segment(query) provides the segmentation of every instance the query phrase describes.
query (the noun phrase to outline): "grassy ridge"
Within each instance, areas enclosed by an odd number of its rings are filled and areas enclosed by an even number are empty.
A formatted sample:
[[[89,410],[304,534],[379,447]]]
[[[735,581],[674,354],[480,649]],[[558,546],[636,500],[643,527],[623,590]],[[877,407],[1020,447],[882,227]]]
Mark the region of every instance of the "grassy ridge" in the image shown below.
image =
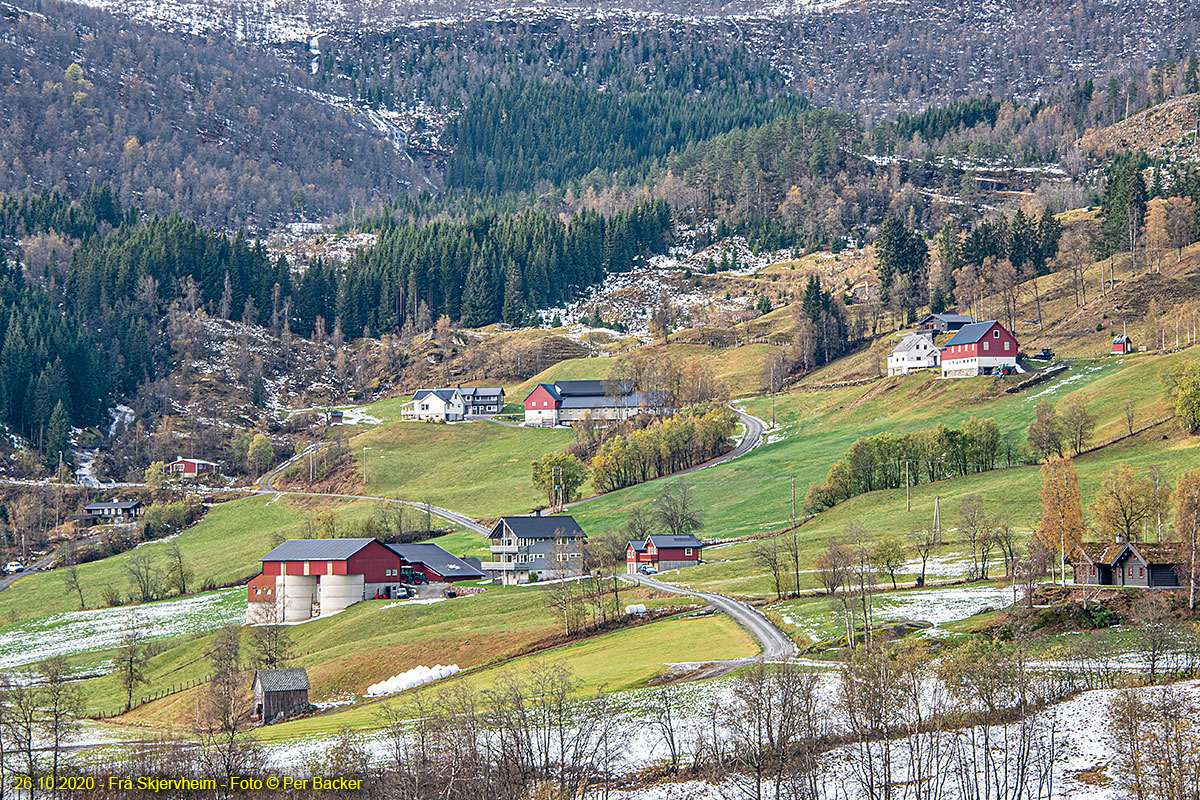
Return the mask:
[[[712,538],[752,535],[786,527],[790,517],[790,476],[795,475],[798,507],[810,483],[820,479],[857,438],[885,431],[907,432],[942,422],[956,426],[969,416],[994,417],[1003,431],[1021,440],[1039,399],[1048,398],[1057,403],[1079,394],[1099,417],[1094,443],[1110,442],[1125,434],[1123,404],[1131,396],[1137,399],[1139,426],[1168,416],[1159,375],[1164,367],[1196,355],[1184,352],[1165,356],[1145,356],[1077,363],[1059,378],[1018,395],[1004,394],[1000,379],[941,381],[918,375],[880,381],[864,387],[794,393],[777,398],[776,413],[782,434],[741,459],[686,477],[706,517],[703,535]],[[811,563],[828,538],[852,519],[862,520],[875,535],[891,530],[903,533],[930,523],[935,496],[940,496],[944,528],[953,526],[959,500],[967,494],[981,494],[990,513],[1000,515],[1022,530],[1031,530],[1037,517],[1040,471],[1034,466],[1001,470],[914,487],[912,512],[906,514],[904,489],[859,495],[803,525],[804,560]],[[1090,500],[1102,472],[1125,460],[1141,471],[1161,462],[1170,478],[1181,470],[1200,465],[1200,440],[1185,438],[1169,423],[1081,457],[1077,461],[1085,503]],[[770,594],[769,578],[749,560],[750,545],[740,544],[709,552],[715,562],[682,572],[679,579],[690,585],[762,596]],[[590,533],[616,531],[631,506],[650,501],[661,488],[661,482],[632,487],[576,508],[573,514]],[[769,417],[769,400],[756,399],[745,406],[760,417]]]

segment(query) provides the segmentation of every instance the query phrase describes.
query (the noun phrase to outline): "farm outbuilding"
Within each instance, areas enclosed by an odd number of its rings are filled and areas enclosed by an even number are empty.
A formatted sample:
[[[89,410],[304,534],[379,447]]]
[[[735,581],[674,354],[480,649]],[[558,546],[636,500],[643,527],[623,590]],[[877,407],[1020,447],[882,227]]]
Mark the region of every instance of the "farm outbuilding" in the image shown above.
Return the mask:
[[[1113,338],[1112,345],[1111,353],[1115,354],[1126,354],[1134,351],[1134,346],[1131,338],[1126,333],[1122,333]]]
[[[310,704],[308,697],[310,686],[306,670],[303,668],[257,669],[253,686],[254,702],[254,719],[262,724],[272,724],[308,710]]]

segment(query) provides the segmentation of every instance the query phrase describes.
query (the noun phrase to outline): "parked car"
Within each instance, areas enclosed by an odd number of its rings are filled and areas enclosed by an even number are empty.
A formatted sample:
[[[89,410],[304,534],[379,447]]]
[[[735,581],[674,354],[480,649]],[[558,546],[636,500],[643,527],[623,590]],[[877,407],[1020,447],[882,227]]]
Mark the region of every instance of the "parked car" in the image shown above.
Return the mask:
[[[1038,354],[1033,357],[1038,360],[1049,360],[1053,358],[1053,351],[1049,348],[1043,348]]]
[[[5,565],[4,570],[7,574],[13,574],[24,571],[24,566],[18,561],[11,561]]]
[[[658,570],[654,567],[650,565],[643,565],[639,570],[640,573],[646,575],[652,575],[657,574]]]

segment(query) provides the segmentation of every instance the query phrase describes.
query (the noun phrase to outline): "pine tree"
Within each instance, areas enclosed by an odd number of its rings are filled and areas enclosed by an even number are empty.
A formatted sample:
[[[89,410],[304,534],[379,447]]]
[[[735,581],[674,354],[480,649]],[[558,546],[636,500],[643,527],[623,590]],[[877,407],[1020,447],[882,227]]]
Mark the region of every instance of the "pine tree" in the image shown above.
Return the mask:
[[[466,327],[479,327],[495,321],[495,310],[494,305],[497,294],[490,265],[481,260],[473,262],[468,272],[462,298],[461,321]]]
[[[518,326],[526,322],[526,307],[521,285],[521,275],[515,263],[510,261],[506,275],[502,313],[502,318],[504,322],[514,326]]]
[[[44,453],[44,459],[48,468],[55,468],[59,462],[60,453],[65,464],[71,462],[70,437],[70,423],[64,404],[60,400],[54,408],[46,429]]]

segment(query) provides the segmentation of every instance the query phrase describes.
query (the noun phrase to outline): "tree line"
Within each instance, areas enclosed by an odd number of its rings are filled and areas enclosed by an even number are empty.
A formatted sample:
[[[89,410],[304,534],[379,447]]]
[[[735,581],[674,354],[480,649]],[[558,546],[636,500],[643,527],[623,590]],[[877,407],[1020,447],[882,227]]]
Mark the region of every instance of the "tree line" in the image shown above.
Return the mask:
[[[996,468],[1006,448],[995,420],[971,417],[955,429],[944,424],[907,434],[883,433],[857,439],[844,457],[835,462],[823,482],[811,484],[805,502],[807,513],[818,513],[858,494],[988,471]]]

